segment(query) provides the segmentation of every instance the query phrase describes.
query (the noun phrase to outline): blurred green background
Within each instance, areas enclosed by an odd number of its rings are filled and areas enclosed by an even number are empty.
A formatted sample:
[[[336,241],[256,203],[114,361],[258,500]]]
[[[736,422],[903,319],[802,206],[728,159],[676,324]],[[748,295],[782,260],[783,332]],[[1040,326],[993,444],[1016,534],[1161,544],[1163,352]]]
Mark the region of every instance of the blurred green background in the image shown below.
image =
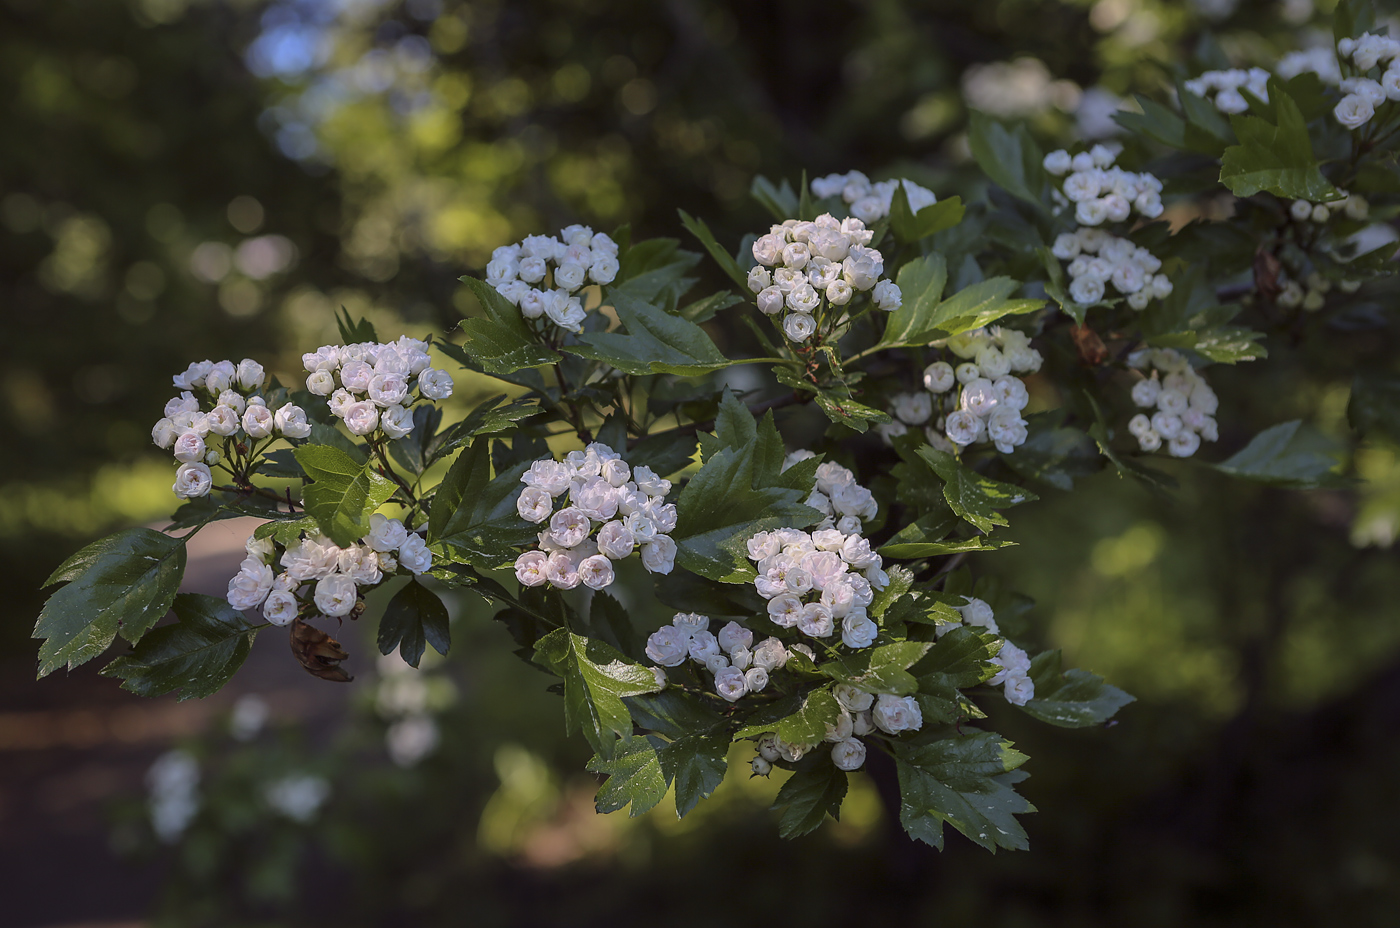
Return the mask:
[[[1245,487],[1186,464],[1171,465],[1183,488],[1166,498],[1104,473],[1012,515],[1016,547],[973,566],[1037,600],[1026,633],[1139,697],[1105,730],[1066,733],[995,712],[991,722],[1029,754],[1030,854],[989,856],[954,835],[943,855],[909,843],[880,797],[893,794],[893,770],[876,762],[857,780],[843,820],[798,843],[779,843],[765,808],[777,786],[733,773],[714,799],[680,823],[664,807],[639,820],[594,816],[584,744],[564,739],[559,703],[475,601],[456,603],[454,654],[418,678],[373,655],[372,629],[345,630],[360,681],[342,690],[304,676],[276,645],[245,679],[198,711],[128,696],[89,669],[35,684],[31,632],[44,576],[73,549],[110,529],[167,515],[172,468],[147,437],[176,373],[192,359],[255,356],[289,380],[302,352],[335,340],[334,307],[370,318],[382,333],[449,333],[467,305],[456,278],[479,271],[493,247],[573,222],[680,237],[677,207],[706,218],[724,242],[768,223],[746,192],[754,174],[791,178],[854,169],[915,177],[942,195],[981,196],[962,133],[969,105],[1029,124],[1048,143],[1111,131],[1106,117],[1129,92],[1159,93],[1209,28],[1237,63],[1270,65],[1280,51],[1327,39],[1329,3],[994,0],[710,2],[691,0],[0,0],[0,353],[0,545],[15,582],[0,624],[0,868],[25,877],[0,904],[0,926],[155,919],[173,925],[599,924],[634,918],[679,925],[774,921],[843,924],[882,918],[993,926],[1392,925],[1400,898],[1400,821],[1392,786],[1400,755],[1400,567],[1392,546],[1400,521],[1400,463],[1392,446],[1355,448],[1356,491],[1293,493]],[[1222,452],[1244,444],[1244,427],[1302,417],[1341,439],[1353,370],[1397,363],[1394,304],[1381,299],[1368,329],[1328,324],[1271,339],[1269,361],[1209,372],[1222,401]],[[201,812],[174,849],[151,837],[143,791],[144,769],[172,741],[201,758]],[[266,783],[291,772],[326,777],[330,797],[303,823],[268,806]],[[272,721],[257,734],[228,735],[233,697],[251,692],[272,704]],[[465,406],[492,388],[462,371],[455,400]]]

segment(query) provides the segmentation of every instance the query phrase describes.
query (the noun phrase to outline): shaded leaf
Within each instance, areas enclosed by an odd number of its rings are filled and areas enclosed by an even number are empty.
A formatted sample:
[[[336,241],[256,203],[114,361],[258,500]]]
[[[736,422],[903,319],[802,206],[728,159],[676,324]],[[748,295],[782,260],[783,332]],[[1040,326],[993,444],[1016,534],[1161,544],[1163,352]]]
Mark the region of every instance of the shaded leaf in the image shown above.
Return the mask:
[[[895,752],[901,799],[900,820],[911,837],[942,849],[944,822],[952,825],[975,843],[994,853],[998,847],[1023,851],[1029,846],[1026,834],[1014,816],[1036,810],[1012,789],[1022,776],[1006,776],[1028,759],[998,734],[987,732],[960,734],[950,730],[941,739],[922,744],[895,742]]]
[[[39,651],[39,679],[66,665],[70,670],[104,652],[118,635],[135,644],[169,610],[178,589],[187,558],[184,542],[147,528],[131,528],[91,543],[70,557],[44,582],[45,587],[58,583],[66,584],[48,598],[36,623],[32,637],[44,639]]]
[[[811,832],[821,825],[828,814],[837,818],[848,787],[847,775],[835,767],[828,751],[818,751],[815,756],[805,761],[781,787],[772,806],[773,810],[779,812],[779,835],[786,839],[792,839]]]
[[[619,742],[615,751],[611,757],[594,756],[586,766],[588,771],[607,775],[607,779],[600,787],[596,796],[596,808],[599,813],[610,813],[631,805],[630,817],[636,817],[652,809],[665,796],[669,778],[663,774],[657,752],[646,737],[628,736]]]
[[[343,548],[358,541],[368,530],[368,518],[394,494],[395,484],[375,471],[371,465],[359,463],[343,450],[327,445],[305,444],[296,449],[296,458],[314,482],[304,489],[305,509],[319,524],[323,533]]]
[[[1268,84],[1269,98],[1277,118],[1275,125],[1258,116],[1238,114],[1230,120],[1240,144],[1226,148],[1221,158],[1220,180],[1235,194],[1242,197],[1265,191],[1280,197],[1320,202],[1341,199],[1341,194],[1323,176],[1313,152],[1305,120],[1298,106],[1279,81],[1271,77]]]
[[[661,769],[667,780],[674,783],[677,815],[683,818],[704,798],[708,798],[723,781],[728,769],[727,757],[730,741],[725,733],[713,734],[688,734],[673,741],[659,751]]]
[[[1269,485],[1293,488],[1308,488],[1345,485],[1345,481],[1334,472],[1343,449],[1339,444],[1316,429],[1297,420],[1273,426],[1256,435],[1247,446],[1225,461],[1213,466],[1220,471],[1235,477]]]
[[[626,329],[626,333],[590,332],[582,334],[583,345],[567,346],[565,350],[575,355],[603,362],[626,373],[641,375],[656,373],[668,373],[692,376],[718,370],[735,363],[721,353],[707,334],[697,325],[636,298],[623,289],[611,293],[612,302]]]
[[[819,666],[824,674],[841,683],[848,684],[866,692],[902,696],[916,692],[918,681],[907,670],[925,656],[932,646],[931,642],[905,641],[865,649]]]
[[[1058,726],[1076,728],[1101,724],[1111,718],[1120,708],[1135,700],[1131,695],[1105,682],[1102,677],[1080,669],[1061,670],[1061,653],[1057,650],[1041,652],[1032,660],[1029,674],[1035,686],[1034,696],[1022,710],[1041,720]]]
[[[991,532],[995,526],[1004,526],[1008,524],[997,510],[1038,499],[1036,495],[1025,489],[986,478],[964,467],[953,455],[925,446],[916,451],[918,455],[944,482],[944,497],[953,511],[983,532]]]
[[[381,654],[388,655],[397,645],[403,659],[413,667],[418,667],[426,644],[430,644],[439,654],[446,655],[450,646],[450,631],[448,611],[440,598],[416,579],[411,579],[395,595],[386,608],[378,629],[377,644]]]
[[[566,731],[580,730],[593,748],[604,759],[614,755],[614,734],[625,738],[631,735],[633,723],[623,698],[655,692],[661,688],[648,668],[631,662],[623,655],[606,644],[580,636],[566,628],[558,628],[541,638],[535,645],[536,659],[564,680]]]
[[[157,696],[179,690],[179,700],[209,696],[224,686],[246,659],[258,629],[223,599],[200,594],[177,594],[172,602],[177,623],[154,629],[143,638],[129,654],[116,658],[102,669],[101,676],[123,679],[122,689],[145,696]]]
[[[512,374],[520,369],[553,363],[558,356],[536,342],[534,335],[517,308],[483,281],[464,276],[461,281],[470,289],[485,312],[485,316],[465,319],[460,326],[466,337],[459,349],[485,372],[493,374]]]

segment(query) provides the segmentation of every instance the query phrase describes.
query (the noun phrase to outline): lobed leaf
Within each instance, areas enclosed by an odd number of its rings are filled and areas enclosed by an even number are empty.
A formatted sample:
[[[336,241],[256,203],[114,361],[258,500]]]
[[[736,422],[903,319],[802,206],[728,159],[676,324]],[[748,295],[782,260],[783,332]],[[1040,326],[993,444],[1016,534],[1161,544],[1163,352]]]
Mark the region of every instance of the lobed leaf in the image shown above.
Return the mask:
[[[223,687],[244,662],[259,628],[223,599],[200,594],[177,594],[172,601],[177,623],[157,628],[145,635],[129,654],[117,657],[101,670],[101,676],[123,679],[122,689],[144,696],[158,696],[179,690],[178,700],[210,696]]]

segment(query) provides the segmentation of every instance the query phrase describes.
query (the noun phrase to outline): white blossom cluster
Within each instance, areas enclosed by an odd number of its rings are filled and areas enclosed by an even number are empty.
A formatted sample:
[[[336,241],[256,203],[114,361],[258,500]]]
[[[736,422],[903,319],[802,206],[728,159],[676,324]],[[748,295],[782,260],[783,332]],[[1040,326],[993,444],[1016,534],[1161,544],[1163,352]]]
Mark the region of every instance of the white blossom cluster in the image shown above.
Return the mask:
[[[1149,220],[1158,218],[1164,210],[1161,200],[1162,183],[1155,175],[1126,171],[1114,165],[1117,155],[1115,148],[1100,144],[1087,151],[1071,156],[1067,150],[1058,150],[1045,155],[1042,166],[1054,177],[1063,178],[1053,195],[1059,209],[1074,203],[1076,221],[1085,226],[1098,226],[1107,221],[1120,222],[1127,221],[1134,212]]]
[[[835,529],[849,535],[861,533],[864,522],[875,518],[878,513],[878,503],[868,489],[858,484],[852,471],[836,462],[822,462],[816,470],[813,492],[804,504],[821,512],[824,516],[815,529]],[[814,453],[805,449],[790,453],[785,457],[781,470],[785,471],[800,462],[815,457]]]
[[[1361,195],[1347,195],[1345,190],[1339,190],[1345,199],[1323,203],[1314,203],[1304,200],[1293,200],[1289,207],[1290,218],[1299,223],[1310,222],[1323,225],[1339,213],[1352,220],[1359,221],[1365,220],[1369,214],[1369,202]]]
[[[858,217],[839,221],[825,213],[813,221],[788,220],[770,228],[770,232],[754,241],[751,252],[758,264],[748,272],[748,286],[757,296],[758,309],[768,316],[780,316],[783,332],[792,342],[808,341],[818,329],[818,316],[823,316],[823,306],[845,307],[857,293],[869,292],[876,308],[892,312],[902,305],[902,292],[892,280],[881,279],[884,272],[883,256],[878,250],[868,247],[874,235]]]
[[[1292,279],[1281,273],[1278,280],[1281,289],[1275,300],[1279,307],[1285,309],[1296,309],[1301,307],[1305,312],[1318,312],[1325,306],[1327,293],[1332,289],[1333,283],[1314,270],[1302,282]],[[1337,284],[1343,293],[1354,293],[1361,287],[1361,281],[1345,280]]]
[[[586,315],[581,299],[573,294],[588,284],[606,285],[614,281],[619,271],[618,246],[609,236],[582,225],[572,225],[563,229],[558,236],[528,236],[520,243],[496,248],[486,269],[486,283],[520,309],[526,319],[546,318],[560,329],[579,333]]]
[[[1127,299],[1128,305],[1135,310],[1143,310],[1153,298],[1162,299],[1172,292],[1173,286],[1167,275],[1159,273],[1162,261],[1148,251],[1127,239],[1114,236],[1100,229],[1081,227],[1074,232],[1058,235],[1052,247],[1052,255],[1067,263],[1066,271],[1070,278],[1069,295],[1076,303],[1093,304],[1103,300],[1108,284]]]
[[[1283,81],[1288,81],[1304,73],[1315,73],[1325,84],[1336,85],[1342,81],[1342,74],[1333,48],[1329,46],[1290,51],[1281,56],[1274,69],[1274,73]]]
[[[858,650],[873,645],[880,630],[867,611],[876,591],[886,588],[889,578],[882,568],[882,558],[872,549],[868,540],[856,533],[845,533],[835,528],[818,529],[810,533],[795,528],[781,528],[771,532],[760,531],[746,541],[748,556],[756,565],[755,588],[766,601],[768,618],[782,628],[794,628],[811,638],[828,638],[836,633],[839,621],[842,644]]]
[[[826,724],[825,742],[832,744],[831,756],[836,768],[849,772],[859,769],[866,759],[867,748],[859,738],[879,731],[890,735],[919,730],[923,723],[921,710],[914,697],[871,693],[846,684],[838,684],[832,691],[840,707],[836,722]],[[759,736],[756,756],[752,762],[754,775],[766,776],[772,770],[772,764],[780,760],[795,764],[814,746],[786,742],[774,731]]]
[[[1002,668],[998,673],[987,681],[992,686],[1004,686],[1005,698],[1014,705],[1022,706],[1034,697],[1034,684],[1029,676],[1030,660],[1026,652],[1008,640],[1003,639],[1002,648],[992,661]],[[942,623],[935,628],[936,636],[940,638],[955,628],[965,626],[982,628],[994,635],[1001,635],[991,606],[983,600],[973,597],[964,597],[964,605],[956,607],[961,617],[960,621]]]
[[[394,342],[381,344],[368,342],[341,346],[327,345],[302,356],[304,368],[309,372],[305,385],[310,393],[327,397],[331,412],[343,421],[352,435],[365,436],[380,430],[389,439],[403,438],[413,430],[412,406],[415,400],[411,392],[416,388],[422,399],[437,401],[451,397],[453,390],[453,380],[447,371],[431,368],[427,342],[404,336]]]
[[[1199,449],[1202,440],[1214,442],[1218,439],[1217,422],[1213,417],[1218,407],[1218,397],[1181,353],[1172,349],[1142,349],[1129,356],[1128,365],[1141,371],[1150,370],[1150,375],[1142,376],[1133,386],[1131,395],[1135,406],[1152,411],[1136,414],[1128,424],[1128,431],[1137,438],[1143,452],[1158,451],[1166,442],[1166,450],[1174,457],[1189,457]]]
[[[923,373],[924,392],[905,392],[893,396],[892,421],[876,427],[886,442],[922,425],[930,445],[953,454],[975,442],[990,441],[1003,453],[1011,453],[1028,439],[1027,424],[1021,413],[1030,401],[1024,381],[1013,374],[1038,372],[1043,359],[1024,333],[1006,327],[979,328],[950,338],[943,345],[964,362],[955,367],[944,360],[931,363]]]
[[[257,394],[266,380],[263,366],[254,360],[245,359],[236,365],[228,360],[194,362],[182,373],[173,378],[173,384],[184,392],[166,403],[163,416],[152,428],[152,440],[160,448],[170,450],[180,464],[172,490],[181,499],[206,496],[213,484],[210,466],[219,463],[220,453],[208,447],[210,434],[226,438],[257,440],[283,438],[305,438],[312,430],[303,409],[289,402],[275,411],[268,407],[263,397]]]
[[[266,784],[262,796],[270,808],[296,823],[306,824],[312,821],[323,804],[329,797],[331,790],[330,782],[323,777],[311,774],[293,773],[276,779]]]
[[[524,586],[540,586],[547,582],[558,589],[573,589],[581,583],[594,590],[606,589],[615,579],[613,564],[638,551],[644,568],[652,573],[670,574],[677,549],[670,535],[677,523],[677,507],[664,501],[672,485],[643,464],[632,469],[610,446],[594,442],[581,451],[571,451],[562,462],[547,458],[534,462],[520,479],[526,485],[516,501],[520,517],[533,524],[549,523],[539,535],[539,549],[521,553],[514,565],[517,579]],[[566,504],[555,512],[556,500]]]
[[[361,543],[342,548],[320,534],[304,536],[297,544],[286,547],[278,561],[274,539],[250,537],[244,546],[247,556],[228,585],[227,602],[237,610],[260,608],[265,620],[282,627],[292,622],[306,607],[314,606],[321,615],[340,618],[351,613],[362,596],[361,588],[373,587],[402,567],[416,576],[431,569],[433,558],[422,536],[408,531],[401,521],[377,513],[371,516],[370,528]],[[272,563],[280,563],[282,573],[274,573]]]
[[[1338,122],[1349,130],[1359,129],[1375,116],[1377,108],[1386,102],[1400,100],[1400,40],[1367,32],[1358,38],[1342,38],[1337,44],[1337,51],[1342,59],[1349,59],[1362,75],[1385,66],[1378,80],[1364,76],[1345,79],[1338,83],[1344,95],[1332,112]]]
[[[937,202],[933,192],[908,179],[897,179],[871,183],[867,176],[857,170],[843,174],[832,174],[810,181],[812,194],[820,199],[839,195],[848,204],[851,215],[866,224],[871,224],[889,215],[894,194],[902,183],[912,213]]]
[[[748,693],[762,691],[769,684],[769,675],[787,664],[789,651],[778,638],[769,637],[755,645],[753,632],[731,620],[716,634],[709,632],[710,617],[692,613],[677,613],[670,625],[663,626],[647,638],[646,655],[660,667],[678,667],[688,659],[701,664],[713,675],[715,692],[732,703]]]
[[[1256,67],[1248,69],[1211,70],[1184,82],[1185,89],[1199,97],[1212,101],[1220,112],[1228,114],[1239,114],[1248,110],[1248,102],[1241,92],[1241,88],[1264,102],[1268,102],[1267,84],[1270,74],[1267,70]]]
[[[162,754],[147,771],[146,780],[149,791],[148,806],[152,828],[158,839],[167,844],[176,842],[198,812],[200,772],[196,759],[186,751],[175,749]]]

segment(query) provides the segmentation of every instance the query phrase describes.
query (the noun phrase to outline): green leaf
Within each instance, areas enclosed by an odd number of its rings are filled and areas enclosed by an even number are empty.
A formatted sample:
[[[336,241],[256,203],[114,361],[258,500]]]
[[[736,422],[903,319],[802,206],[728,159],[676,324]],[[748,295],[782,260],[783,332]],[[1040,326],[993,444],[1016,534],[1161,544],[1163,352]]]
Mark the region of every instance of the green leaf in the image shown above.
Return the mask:
[[[819,390],[815,397],[817,404],[830,421],[859,433],[867,431],[870,423],[880,423],[892,421],[890,415],[886,412],[858,402],[851,398],[851,390],[842,383]]]
[[[634,465],[643,464],[652,468],[659,476],[667,477],[689,465],[692,461],[697,447],[697,439],[694,433],[664,432],[641,439],[635,446],[623,453],[628,462]]]
[[[600,787],[596,796],[596,808],[599,813],[610,813],[631,805],[630,817],[637,817],[655,807],[666,794],[669,777],[663,775],[657,752],[648,739],[640,736],[627,736],[618,743],[616,751],[611,757],[594,756],[587,765],[588,772],[604,774],[608,777]]]
[[[1177,481],[1169,475],[1141,464],[1132,459],[1123,457],[1111,447],[1111,434],[1101,408],[1092,394],[1087,390],[1082,393],[1095,414],[1095,423],[1088,431],[1089,436],[1095,441],[1100,451],[1115,467],[1121,476],[1137,479],[1154,492],[1159,492],[1177,487]]]
[[[427,642],[444,657],[448,652],[451,638],[448,611],[438,595],[415,579],[411,579],[395,595],[386,608],[378,629],[377,644],[381,654],[388,655],[397,645],[403,659],[414,668],[418,667]]]
[[[706,224],[683,210],[678,210],[682,223],[702,244],[710,255],[727,275],[738,284],[742,291],[748,292],[747,275],[735,259],[719,244]]]
[[[342,343],[347,345],[366,342],[379,342],[373,325],[366,319],[353,319],[345,307],[341,306],[339,311],[336,315],[336,321]]]
[[[538,401],[532,397],[517,398],[503,405],[498,405],[506,398],[506,394],[498,394],[480,403],[463,419],[451,428],[427,442],[423,450],[423,460],[429,464],[446,457],[475,438],[485,435],[503,435],[513,430],[515,423],[540,413]]]
[[[917,339],[935,328],[931,320],[934,312],[941,301],[947,278],[946,260],[942,254],[935,253],[909,262],[900,269],[896,282],[901,292],[901,306],[888,316],[880,347],[892,347],[928,343]]]
[[[834,661],[825,662],[819,668],[824,674],[841,683],[847,684],[869,693],[888,694],[899,696],[909,695],[918,689],[918,681],[907,670],[925,656],[932,646],[930,642],[904,641],[862,650]]]
[[[307,444],[318,445],[328,445],[339,449],[352,458],[356,463],[363,464],[368,461],[368,455],[365,448],[351,439],[335,427],[321,423],[313,423],[311,432],[307,440]]]
[[[254,538],[261,539],[271,537],[286,548],[297,543],[303,532],[315,534],[321,530],[319,524],[313,516],[305,515],[298,518],[269,521],[257,527],[254,532]]]
[[[452,548],[475,567],[492,570],[516,559],[512,548],[527,544],[534,540],[539,530],[519,517],[516,501],[523,486],[518,479],[530,465],[522,461],[491,478],[490,438],[480,437],[455,460],[435,493],[429,514],[428,541],[442,543]]]
[[[710,320],[720,311],[744,302],[741,298],[729,291],[721,291],[704,298],[696,300],[676,310],[676,315],[696,324],[700,324]]]
[[[924,515],[892,536],[878,551],[882,556],[900,559],[912,559],[936,556],[947,553],[966,544],[980,542],[980,538],[968,540],[955,539],[946,543],[942,542],[961,522],[950,510],[945,510]]]
[[[1171,148],[1178,149],[1188,148],[1185,120],[1170,109],[1140,94],[1134,96],[1142,112],[1138,113],[1120,110],[1113,115],[1113,119],[1129,131],[1145,135]]]
[[[1355,378],[1347,411],[1349,423],[1359,432],[1369,437],[1380,435],[1388,437],[1391,441],[1400,442],[1400,375],[1377,371],[1361,371]]]
[[[1269,485],[1299,489],[1343,486],[1346,482],[1334,472],[1343,449],[1339,444],[1314,428],[1295,420],[1274,426],[1256,435],[1247,446],[1225,461],[1213,466],[1220,471],[1235,477]]]
[[[896,188],[891,202],[890,227],[898,241],[903,244],[913,243],[957,225],[962,220],[965,210],[960,198],[955,196],[924,207],[916,212],[911,211],[905,187],[902,181]]]
[[[1130,694],[1104,682],[1102,677],[1080,669],[1071,669],[1061,673],[1061,651],[1055,650],[1040,653],[1031,662],[1030,675],[1035,686],[1034,696],[1022,709],[1035,718],[1057,726],[1075,728],[1103,724],[1121,708],[1135,699]]]
[[[667,781],[674,781],[676,812],[682,818],[692,810],[702,798],[709,798],[723,781],[728,769],[729,738],[725,733],[686,735],[673,741],[659,751],[661,769]]]
[[[536,342],[535,336],[516,307],[483,281],[464,276],[461,281],[472,291],[485,312],[485,316],[465,319],[460,326],[466,337],[461,348],[469,358],[485,372],[493,374],[511,374],[521,369],[553,363],[558,356]]]
[[[1099,455],[1091,438],[1080,430],[1059,425],[1063,417],[1053,414],[1034,414],[1028,417],[1028,438],[1011,453],[1000,455],[1002,462],[1022,477],[1042,482],[1057,489],[1066,491],[1073,490],[1073,478],[1088,476],[1101,470]]]
[[[916,336],[924,341],[957,334],[986,326],[1008,315],[1019,315],[1037,311],[1045,306],[1045,301],[1037,299],[1009,299],[1008,295],[1020,287],[1020,283],[1005,277],[994,277],[966,287],[941,303],[928,319],[934,330],[927,333],[928,339]]]
[[[1042,153],[1026,128],[1022,124],[1011,130],[980,112],[971,111],[968,138],[973,156],[987,177],[1007,192],[1038,207],[1041,203],[1041,192],[1045,182]]]
[[[735,739],[755,736],[773,730],[787,743],[812,747],[823,742],[828,724],[834,725],[842,709],[828,687],[811,690],[804,697],[792,696],[758,709],[735,735]]]
[[[123,679],[122,689],[144,696],[157,696],[179,690],[179,700],[208,697],[223,687],[247,658],[259,627],[247,621],[245,616],[222,599],[200,594],[177,594],[172,601],[177,623],[154,629],[141,640],[129,654],[117,657],[102,669],[101,676]]]
[[[72,669],[104,652],[118,635],[135,644],[168,611],[178,589],[187,558],[184,542],[147,528],[131,528],[96,541],[71,556],[44,582],[44,588],[60,582],[66,584],[49,597],[36,623],[32,637],[44,639],[39,651],[39,679],[64,666]]]
[[[1278,80],[1271,78],[1268,85],[1269,97],[1277,117],[1277,126],[1253,115],[1237,115],[1231,121],[1240,143],[1225,149],[1221,159],[1220,179],[1235,195],[1243,197],[1266,191],[1280,197],[1320,202],[1341,199],[1341,194],[1323,176],[1313,152],[1305,120],[1297,104]]]
[[[815,756],[801,764],[791,777],[782,785],[771,808],[779,813],[779,835],[785,839],[792,839],[811,832],[822,824],[827,814],[837,818],[848,787],[847,775],[835,767],[828,751],[818,751]]]
[[[1265,334],[1242,327],[1218,326],[1197,333],[1194,344],[1186,346],[1214,362],[1232,364],[1243,361],[1252,361],[1269,357],[1267,350],[1257,342]]]
[[[738,363],[723,356],[707,334],[699,326],[634,297],[623,289],[611,293],[612,302],[627,330],[626,334],[603,332],[588,332],[580,336],[585,345],[567,346],[565,350],[578,356],[604,362],[623,372],[636,375],[668,373],[690,376],[708,373]]]
[[[611,303],[616,292],[624,292],[639,301],[654,304],[667,313],[675,312],[681,296],[695,284],[697,278],[684,276],[702,260],[699,254],[681,249],[679,239],[657,238],[638,242],[621,251],[618,277],[604,292],[604,303]]]
[[[918,449],[917,454],[944,482],[943,494],[953,511],[983,532],[991,532],[995,526],[1004,526],[1009,523],[996,510],[1038,499],[1036,495],[1025,489],[986,478],[964,467],[953,455],[925,446]]]
[[[1028,838],[1015,816],[1037,810],[1014,791],[1013,784],[1023,777],[1006,775],[1028,759],[998,734],[987,732],[960,734],[950,730],[943,738],[926,744],[894,743],[901,798],[900,820],[911,837],[942,849],[944,822],[950,824],[975,843],[992,852],[999,848],[1027,850]]]
[[[678,546],[677,565],[711,579],[731,583],[750,582],[754,573],[742,543],[758,531],[810,525],[821,515],[801,502],[810,495],[816,461],[803,462],[786,471],[779,471],[785,452],[770,411],[757,426],[748,410],[728,395],[717,420],[716,433],[722,439],[726,434],[743,443],[737,447],[727,445],[708,455],[702,467],[690,478],[677,500],[678,523],[671,536]]]
[[[693,735],[711,732],[722,724],[723,718],[711,703],[690,692],[669,688],[659,692],[624,699],[637,725],[673,740],[679,740]]]
[[[614,734],[625,738],[632,733],[633,721],[622,698],[656,692],[661,688],[648,668],[631,662],[619,652],[603,643],[582,637],[565,628],[558,628],[541,638],[535,645],[536,659],[564,680],[564,690],[566,731],[580,730],[598,755],[606,759],[614,755]]]
[[[751,184],[750,195],[758,202],[767,209],[776,221],[780,222],[797,217],[800,207],[798,196],[786,179],[782,180],[780,186],[776,187],[766,178],[760,175],[755,177]]]
[[[939,637],[925,657],[912,667],[921,691],[947,697],[954,691],[978,685],[993,676],[1000,668],[990,661],[1000,651],[1000,641],[994,636],[969,626],[959,626]],[[931,606],[941,605],[934,601]]]
[[[372,465],[358,463],[346,452],[328,445],[304,444],[295,449],[296,459],[314,482],[304,489],[305,510],[317,520],[322,532],[342,547],[354,544],[367,532],[369,517],[392,496],[396,487],[394,483],[374,470]]]

